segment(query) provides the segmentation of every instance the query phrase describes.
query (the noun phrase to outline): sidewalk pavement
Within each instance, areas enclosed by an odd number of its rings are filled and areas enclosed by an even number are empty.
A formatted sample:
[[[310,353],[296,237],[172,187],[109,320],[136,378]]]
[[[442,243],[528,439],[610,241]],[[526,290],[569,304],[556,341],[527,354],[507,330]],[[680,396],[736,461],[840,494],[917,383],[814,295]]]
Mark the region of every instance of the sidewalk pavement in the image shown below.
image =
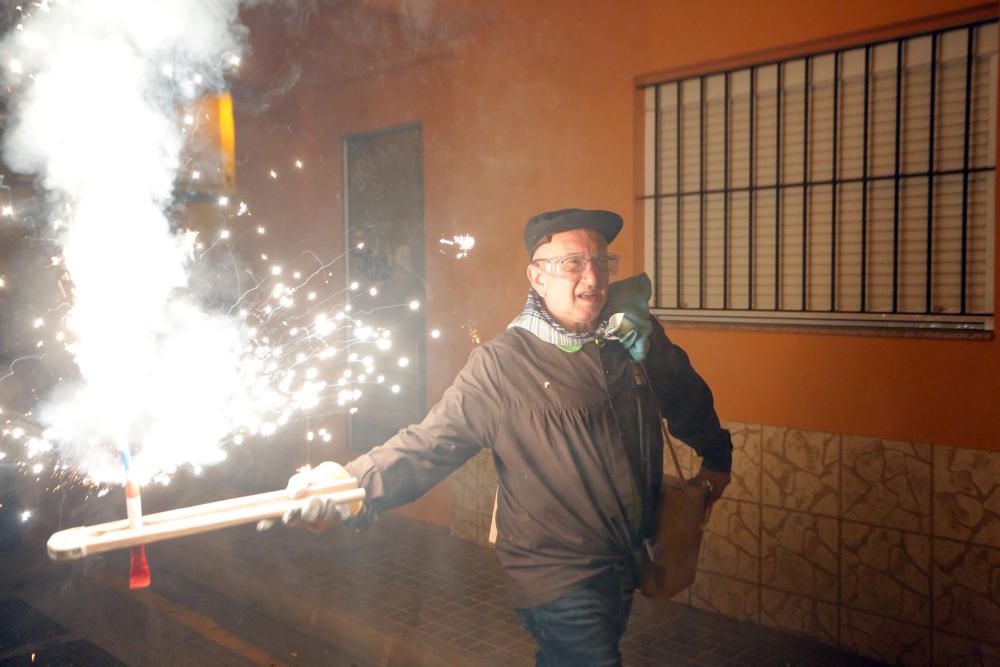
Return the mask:
[[[193,581],[226,590],[238,588],[269,614],[310,635],[319,636],[374,665],[465,665],[485,667],[534,664],[534,641],[520,625],[505,596],[501,572],[491,549],[451,537],[444,528],[390,513],[362,534],[340,527],[319,535],[280,527],[261,533],[245,527],[154,546],[150,557],[176,568]],[[635,667],[682,665],[722,666],[838,665],[848,667],[879,664],[803,637],[743,622],[671,602],[655,601],[636,595],[630,626],[622,645],[625,664]]]
[[[153,586],[145,591],[127,590],[128,550],[93,555],[78,561],[52,562],[44,556],[44,539],[60,527],[95,523],[120,516],[120,499],[109,497],[88,500],[49,493],[47,506],[37,513],[49,523],[29,523],[21,547],[0,554],[0,667],[27,664],[66,664],[66,654],[79,667],[102,665],[135,666],[327,665],[340,667],[513,666],[534,664],[535,643],[519,623],[505,596],[502,575],[492,549],[451,537],[446,528],[389,513],[363,534],[339,526],[321,535],[277,526],[262,533],[247,525],[147,546]],[[629,628],[621,647],[628,667],[711,666],[775,667],[831,665],[849,667],[877,664],[806,638],[677,604],[636,596]],[[201,479],[184,486],[181,479],[170,490],[145,494],[152,511],[217,499],[199,496],[208,489],[222,498],[241,494]]]

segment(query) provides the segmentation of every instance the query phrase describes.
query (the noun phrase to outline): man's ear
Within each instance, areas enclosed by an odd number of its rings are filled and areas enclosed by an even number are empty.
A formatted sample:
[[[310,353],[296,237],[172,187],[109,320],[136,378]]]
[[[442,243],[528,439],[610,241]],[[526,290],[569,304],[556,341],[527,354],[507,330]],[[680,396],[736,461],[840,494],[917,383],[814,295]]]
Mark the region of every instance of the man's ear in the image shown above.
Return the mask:
[[[527,267],[527,275],[530,285],[543,299],[545,295],[545,272],[535,264],[529,264]]]

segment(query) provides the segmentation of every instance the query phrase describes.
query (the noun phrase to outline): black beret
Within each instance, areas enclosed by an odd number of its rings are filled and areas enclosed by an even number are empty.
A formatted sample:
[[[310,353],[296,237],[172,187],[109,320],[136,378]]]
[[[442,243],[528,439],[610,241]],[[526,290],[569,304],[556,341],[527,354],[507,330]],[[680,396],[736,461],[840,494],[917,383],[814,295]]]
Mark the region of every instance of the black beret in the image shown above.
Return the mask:
[[[600,233],[608,243],[612,242],[623,226],[623,220],[618,214],[608,211],[600,210],[562,209],[543,213],[530,218],[524,230],[525,244],[530,257],[545,239],[557,233],[577,229],[591,229]]]

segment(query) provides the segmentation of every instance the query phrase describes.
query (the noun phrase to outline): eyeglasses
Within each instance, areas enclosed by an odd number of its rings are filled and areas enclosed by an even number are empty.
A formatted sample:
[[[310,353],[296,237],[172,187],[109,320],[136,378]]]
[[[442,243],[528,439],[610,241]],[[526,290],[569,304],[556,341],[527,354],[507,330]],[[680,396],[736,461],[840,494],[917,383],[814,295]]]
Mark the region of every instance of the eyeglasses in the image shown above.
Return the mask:
[[[599,255],[589,258],[577,255],[569,255],[567,256],[532,260],[532,264],[544,263],[548,272],[557,276],[565,275],[574,276],[582,274],[590,264],[596,273],[602,275],[613,275],[618,271],[619,255]]]

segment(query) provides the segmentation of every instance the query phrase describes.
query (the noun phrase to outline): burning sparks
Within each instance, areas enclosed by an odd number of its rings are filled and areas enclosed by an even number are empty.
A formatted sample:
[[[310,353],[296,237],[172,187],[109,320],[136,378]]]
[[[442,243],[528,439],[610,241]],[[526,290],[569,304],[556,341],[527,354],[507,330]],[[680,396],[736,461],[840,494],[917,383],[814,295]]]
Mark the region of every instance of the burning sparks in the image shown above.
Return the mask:
[[[203,306],[193,269],[213,270],[213,247],[227,248],[240,233],[263,243],[265,224],[243,225],[237,218],[251,215],[249,204],[211,188],[199,193],[221,223],[198,234],[177,227],[167,216],[178,175],[182,183],[211,186],[218,170],[186,160],[180,149],[204,118],[201,111],[176,112],[222,84],[220,69],[240,66],[239,45],[229,30],[237,18],[235,0],[221,0],[212,17],[203,17],[199,0],[143,4],[146,12],[121,10],[127,0],[110,0],[81,7],[61,3],[3,42],[8,73],[20,77],[12,90],[25,114],[9,123],[7,160],[22,171],[38,173],[55,200],[72,202],[53,212],[51,226],[64,244],[55,250],[48,269],[63,301],[37,304],[39,317],[30,318],[33,350],[24,358],[57,371],[51,386],[30,389],[42,401],[12,413],[0,434],[0,460],[10,455],[26,475],[82,475],[103,498],[110,484],[125,480],[118,453],[129,455],[136,482],[166,485],[180,468],[199,475],[204,467],[226,460],[226,449],[310,421],[305,439],[332,442],[333,433],[315,423],[330,413],[363,411],[366,395],[399,394],[410,357],[384,354],[393,347],[392,332],[369,315],[374,310],[393,307],[403,319],[424,306],[419,300],[382,304],[372,300],[393,290],[371,280],[342,282],[343,268],[309,254],[279,265],[260,252],[263,264],[252,267],[252,283],[212,302],[229,304],[228,310]],[[91,107],[73,102],[88,97],[94,72],[102,72],[108,103]],[[440,240],[464,258],[476,243],[469,235]],[[19,360],[0,372],[0,383],[15,377]],[[285,157],[272,163],[304,169],[303,160]],[[192,12],[192,21],[163,20],[182,11]],[[14,203],[0,207],[0,216],[15,217]],[[170,64],[159,62],[166,51],[172,54]],[[120,249],[109,252],[108,238]],[[166,32],[180,24],[179,35]]]
[[[199,366],[198,383],[181,374],[168,374],[163,389],[152,394],[189,422],[218,424],[211,439],[202,437],[196,452],[189,449],[176,456],[176,441],[194,435],[164,423],[138,437],[130,437],[137,480],[165,484],[180,467],[190,463],[189,471],[224,460],[223,444],[241,445],[247,437],[266,438],[322,406],[332,403],[352,415],[362,410],[366,386],[381,387],[391,395],[401,394],[401,384],[386,380],[392,374],[379,371],[379,356],[393,347],[392,332],[353,315],[351,304],[336,301],[337,294],[344,296],[326,272],[305,266],[268,263],[266,274],[274,281],[288,273],[296,282],[258,283],[229,308],[230,318],[208,329],[224,339],[233,323],[239,342],[237,356],[221,366],[198,351],[205,341],[194,341],[195,331],[174,331],[178,339],[166,348],[162,368]],[[40,434],[15,424],[4,430],[1,442],[22,442],[22,462],[33,476],[55,471],[60,444],[80,441],[73,433],[80,422],[75,409],[85,413],[95,405],[85,391],[75,397],[83,402],[63,406],[65,423],[58,419]],[[101,433],[85,429],[87,457],[68,460],[81,468],[92,482],[117,483],[122,473],[111,458],[94,455],[107,450]],[[79,333],[69,326],[49,325],[43,316],[33,319],[32,326],[69,355],[80,346]],[[171,308],[181,319],[206,317],[185,305]],[[324,428],[307,430],[315,440],[330,442],[333,434]],[[300,311],[291,296],[312,286]],[[400,370],[412,365],[409,356],[399,356],[392,365]],[[398,304],[410,312],[421,310],[419,300]],[[214,417],[193,407],[201,402],[214,407]],[[326,304],[326,309],[303,316],[316,301]],[[378,294],[378,289],[365,289],[355,280],[355,289],[366,295]],[[189,401],[179,405],[172,396],[193,394]],[[220,403],[211,397],[222,388],[225,401]],[[215,383],[219,378],[231,378],[226,386]],[[431,338],[440,337],[440,329],[431,330]]]
[[[478,329],[473,323],[470,322],[462,328],[466,328],[470,340],[473,344],[477,345],[481,344],[482,340],[481,334]]]
[[[165,212],[170,203],[186,127],[195,124],[195,114],[176,114],[206,91],[205,75],[223,52],[238,53],[238,41],[231,29],[237,19],[237,2],[223,0],[211,13],[190,0],[166,4],[110,0],[98,3],[61,3],[23,20],[31,29],[8,34],[0,48],[15,55],[25,76],[10,89],[18,110],[4,139],[4,161],[20,171],[37,173],[53,198],[67,203],[59,211],[61,252],[56,255],[69,310],[60,316],[64,337],[61,345],[78,370],[59,382],[35,415],[52,441],[67,445],[67,458],[95,479],[107,478],[119,466],[103,447],[120,440],[137,442],[147,474],[187,460],[216,460],[216,442],[230,430],[232,403],[239,395],[239,324],[202,311],[187,290],[191,247],[182,234],[172,232]],[[78,104],[93,95],[94,72],[100,72],[103,105]],[[170,73],[180,85],[163,77],[163,54],[170,54]],[[24,453],[30,459],[42,458],[45,449],[35,446]],[[41,350],[56,332],[48,331],[34,345]],[[127,251],[106,252],[108,238]],[[36,475],[47,469],[39,460],[30,465]],[[39,330],[46,323],[38,317],[33,325]],[[196,375],[206,382],[190,383]],[[213,87],[222,80],[212,75]]]
[[[444,238],[440,239],[441,245],[451,246],[456,248],[455,258],[461,259],[467,256],[475,246],[475,238],[468,235],[457,235],[450,239]]]

